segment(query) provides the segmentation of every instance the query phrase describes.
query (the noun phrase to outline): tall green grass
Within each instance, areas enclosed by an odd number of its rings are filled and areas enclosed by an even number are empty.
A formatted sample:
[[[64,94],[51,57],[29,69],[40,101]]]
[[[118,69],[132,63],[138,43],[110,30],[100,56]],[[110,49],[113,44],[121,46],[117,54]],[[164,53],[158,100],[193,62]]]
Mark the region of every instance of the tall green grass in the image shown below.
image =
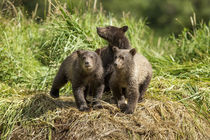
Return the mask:
[[[0,72],[0,80],[10,86],[19,87],[25,87],[29,88],[33,86],[36,82],[37,76],[41,75],[41,70],[42,72],[44,68],[43,66],[42,68],[40,62],[36,59],[34,53],[35,53],[37,49],[36,50],[37,47],[40,43],[42,36],[40,33],[40,25],[36,24],[32,21],[30,20],[26,20],[26,18],[19,15],[18,17],[11,19],[2,19],[2,21],[0,25],[0,40],[1,44],[0,53],[0,57],[1,61],[0,66],[1,67]]]

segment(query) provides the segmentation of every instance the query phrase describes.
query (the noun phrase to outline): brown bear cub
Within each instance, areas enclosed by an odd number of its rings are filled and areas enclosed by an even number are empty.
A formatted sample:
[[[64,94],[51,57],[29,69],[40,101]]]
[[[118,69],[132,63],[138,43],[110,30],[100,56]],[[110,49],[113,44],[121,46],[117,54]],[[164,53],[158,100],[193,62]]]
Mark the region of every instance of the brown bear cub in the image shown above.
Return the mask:
[[[76,104],[79,110],[82,111],[89,110],[87,103],[88,102],[86,98],[89,89],[90,89],[93,95],[93,108],[97,108],[101,106],[98,100],[101,99],[104,88],[104,73],[101,59],[99,55],[95,52],[82,50],[78,50],[66,58],[61,65],[57,74],[55,78],[54,79],[50,94],[53,98],[58,98],[59,96],[59,89],[62,87],[69,81],[71,82],[74,96]]]
[[[152,77],[152,67],[148,60],[143,56],[137,53],[135,48],[131,49],[120,49],[117,47],[113,47],[114,55],[114,71],[111,76],[110,81],[110,87],[113,93],[116,102],[118,107],[127,114],[129,114],[133,113],[136,107],[137,102],[142,100],[143,97],[149,84]],[[125,102],[125,96],[128,100],[126,106]],[[124,89],[125,87],[126,91],[126,93],[122,92],[123,87]]]
[[[125,35],[125,33],[128,29],[128,26],[124,26],[120,28],[113,26],[108,26],[106,27],[100,27],[102,28],[97,27],[97,33],[99,36],[107,41],[108,41],[109,45],[108,46],[101,49],[101,58],[102,60],[105,73],[105,90],[106,92],[110,91],[109,86],[109,81],[111,74],[113,71],[112,62],[113,64],[113,58],[114,54],[112,49],[114,45],[121,49],[130,49],[131,47],[129,41]]]

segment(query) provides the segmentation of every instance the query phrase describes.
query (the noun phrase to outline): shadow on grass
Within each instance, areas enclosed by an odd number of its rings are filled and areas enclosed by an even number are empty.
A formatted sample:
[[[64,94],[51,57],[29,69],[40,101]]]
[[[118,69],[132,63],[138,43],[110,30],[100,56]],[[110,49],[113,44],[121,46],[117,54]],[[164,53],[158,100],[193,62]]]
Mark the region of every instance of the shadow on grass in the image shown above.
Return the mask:
[[[22,109],[22,113],[23,117],[30,118],[34,118],[39,117],[49,111],[53,111],[57,109],[57,108],[61,108],[76,107],[73,97],[66,97],[55,99],[51,98],[49,95],[41,93],[42,94],[37,94],[29,98],[24,100],[23,106]]]

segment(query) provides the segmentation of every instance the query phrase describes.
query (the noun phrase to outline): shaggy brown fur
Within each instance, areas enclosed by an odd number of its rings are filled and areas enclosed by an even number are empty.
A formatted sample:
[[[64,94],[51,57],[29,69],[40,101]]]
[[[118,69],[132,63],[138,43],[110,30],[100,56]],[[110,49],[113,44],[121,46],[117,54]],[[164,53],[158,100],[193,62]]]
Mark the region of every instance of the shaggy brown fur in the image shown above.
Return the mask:
[[[126,36],[125,37],[125,33],[128,29],[128,26],[124,26],[120,28],[113,26],[109,26],[105,27],[100,27],[102,28],[97,27],[97,31],[98,35],[107,41],[108,41],[109,45],[103,48],[101,48],[101,57],[103,64],[103,65],[105,72],[105,91],[110,91],[109,86],[109,81],[111,74],[113,71],[112,65],[113,61],[113,56],[114,56],[112,48],[114,47],[112,46],[118,46],[118,48],[123,49],[127,49],[131,48],[128,40]]]
[[[143,56],[137,53],[135,48],[129,50],[127,49],[120,49],[116,47],[113,47],[114,55],[114,71],[110,79],[110,87],[113,92],[114,97],[117,104],[119,108],[120,108],[128,114],[133,113],[136,107],[137,102],[142,100],[143,97],[150,82],[152,75],[152,69],[151,65],[147,59]],[[126,106],[125,102],[125,97],[128,98],[128,102]],[[122,92],[123,88],[125,88],[127,92]],[[125,93],[126,95],[123,94]]]
[[[66,58],[61,65],[57,74],[55,78],[51,89],[50,94],[52,97],[57,98],[59,97],[59,89],[65,85],[68,81],[70,81],[72,85],[73,92],[77,106],[80,111],[88,110],[87,102],[86,98],[89,88],[93,93],[93,98],[95,99],[93,102],[93,107],[100,107],[100,105],[98,101],[102,96],[103,91],[104,89],[104,85],[103,68],[100,56],[95,52],[90,51],[78,50]]]

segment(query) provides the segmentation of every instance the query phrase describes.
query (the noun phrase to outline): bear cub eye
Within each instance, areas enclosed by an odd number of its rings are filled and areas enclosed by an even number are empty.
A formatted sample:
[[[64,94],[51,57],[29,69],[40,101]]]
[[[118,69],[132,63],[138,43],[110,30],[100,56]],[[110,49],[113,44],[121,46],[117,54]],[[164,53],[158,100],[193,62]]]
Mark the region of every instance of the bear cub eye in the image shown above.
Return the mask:
[[[91,59],[93,59],[93,56],[90,56]]]
[[[117,59],[117,56],[115,56],[114,59]]]
[[[86,58],[87,57],[83,56],[82,59],[85,60]]]
[[[124,56],[120,56],[121,59],[124,60]]]

